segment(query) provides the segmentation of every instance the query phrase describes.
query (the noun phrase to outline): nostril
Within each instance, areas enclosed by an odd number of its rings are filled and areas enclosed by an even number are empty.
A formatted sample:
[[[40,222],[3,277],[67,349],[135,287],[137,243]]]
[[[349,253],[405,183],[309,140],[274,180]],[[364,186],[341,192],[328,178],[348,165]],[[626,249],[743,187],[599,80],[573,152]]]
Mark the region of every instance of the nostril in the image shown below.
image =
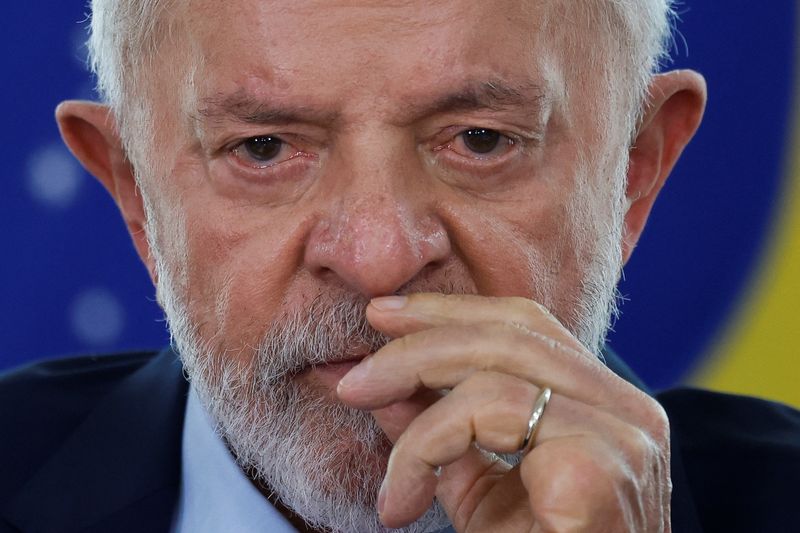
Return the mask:
[[[440,270],[444,268],[448,258],[437,258],[426,263],[419,272],[419,276],[426,276],[431,275],[435,272]]]
[[[333,278],[337,277],[335,270],[326,266],[322,265],[317,265],[311,269],[314,276],[322,280],[329,280]]]

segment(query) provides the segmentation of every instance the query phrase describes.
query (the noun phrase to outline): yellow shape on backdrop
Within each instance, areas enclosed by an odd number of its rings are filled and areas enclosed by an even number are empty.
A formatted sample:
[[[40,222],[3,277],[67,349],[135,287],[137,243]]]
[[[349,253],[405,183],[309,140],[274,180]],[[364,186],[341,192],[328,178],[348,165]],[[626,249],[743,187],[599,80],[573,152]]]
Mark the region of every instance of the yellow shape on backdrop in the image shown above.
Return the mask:
[[[795,117],[790,165],[791,173],[785,181],[774,225],[775,230],[767,247],[767,252],[756,279],[714,351],[692,380],[695,384],[712,389],[751,395],[772,399],[800,407],[800,105],[796,98]]]

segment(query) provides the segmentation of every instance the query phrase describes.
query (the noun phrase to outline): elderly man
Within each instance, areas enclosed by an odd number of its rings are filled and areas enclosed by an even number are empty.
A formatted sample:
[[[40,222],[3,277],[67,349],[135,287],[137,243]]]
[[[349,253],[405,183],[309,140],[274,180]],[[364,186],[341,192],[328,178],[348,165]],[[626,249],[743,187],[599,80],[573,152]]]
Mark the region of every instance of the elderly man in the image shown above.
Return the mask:
[[[800,476],[800,414],[765,402],[683,390],[654,398],[603,344],[622,264],[630,257],[661,187],[701,120],[706,97],[703,77],[691,71],[654,74],[668,40],[670,7],[666,0],[364,2],[233,0],[93,0],[91,57],[106,103],[64,102],[56,114],[66,144],[115,199],[167,316],[174,346],[164,352],[42,364],[4,377],[2,391],[5,424],[2,511],[5,528],[24,531],[382,531],[606,531],[770,530],[800,519],[794,500]]]

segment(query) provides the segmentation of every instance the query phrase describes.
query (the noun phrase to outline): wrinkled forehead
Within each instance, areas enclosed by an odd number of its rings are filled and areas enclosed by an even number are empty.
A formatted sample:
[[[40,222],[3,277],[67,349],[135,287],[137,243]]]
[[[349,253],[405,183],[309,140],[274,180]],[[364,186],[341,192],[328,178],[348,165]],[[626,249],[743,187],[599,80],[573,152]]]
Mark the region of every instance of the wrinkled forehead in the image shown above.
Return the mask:
[[[604,47],[598,42],[602,33],[589,28],[582,9],[577,9],[560,0],[537,0],[364,2],[320,0],[275,1],[249,0],[222,3],[212,0],[187,0],[182,32],[189,45],[182,58],[192,70],[193,105],[201,108],[206,98],[244,88],[253,93],[264,91],[273,97],[284,92],[333,101],[358,101],[371,104],[377,99],[401,103],[417,97],[417,92],[435,92],[465,81],[502,81],[514,86],[539,86],[553,99],[566,97],[565,76],[570,72],[591,73],[593,56]]]

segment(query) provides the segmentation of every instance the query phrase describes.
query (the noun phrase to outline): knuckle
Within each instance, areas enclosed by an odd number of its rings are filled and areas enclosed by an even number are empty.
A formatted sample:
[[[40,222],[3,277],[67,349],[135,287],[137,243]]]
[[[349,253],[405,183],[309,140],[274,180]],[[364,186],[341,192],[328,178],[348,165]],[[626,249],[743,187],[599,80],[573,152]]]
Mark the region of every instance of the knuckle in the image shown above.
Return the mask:
[[[479,395],[484,399],[474,407],[471,418],[475,439],[482,445],[500,452],[512,452],[518,450],[524,435],[525,423],[530,415],[536,390],[534,386],[518,378],[501,373],[491,372],[478,372],[466,380],[460,387],[465,387],[462,392],[472,395]]]
[[[641,393],[645,400],[636,403],[641,406],[637,416],[639,421],[638,425],[656,442],[661,443],[668,443],[670,435],[670,426],[669,419],[665,410],[661,404],[651,397]]]
[[[631,493],[638,493],[641,485],[645,485],[653,480],[662,479],[665,474],[668,478],[669,450],[668,440],[666,445],[657,441],[644,429],[630,426],[630,430],[624,438],[622,442],[618,443],[618,448],[624,462],[620,466],[616,473],[620,486],[627,489]]]
[[[650,435],[653,437],[656,442],[663,443],[668,443],[670,439],[670,423],[666,412],[662,405],[654,401],[653,414],[650,419],[650,422],[648,426]]]
[[[518,415],[521,413],[527,418],[532,410],[537,397],[539,389],[529,382],[523,379],[502,374],[498,380],[497,395],[499,400],[510,410]]]
[[[515,413],[504,402],[494,401],[476,411],[473,417],[475,440],[481,446],[492,451],[503,453],[508,452],[514,452],[518,450],[522,439],[521,431],[522,427],[517,425]]]
[[[610,476],[607,467],[601,463],[586,445],[580,444],[575,441],[565,442],[550,441],[542,444],[536,448],[530,457],[538,461],[537,470],[548,473],[547,477],[541,475],[537,478],[545,485],[546,490],[538,491],[554,497],[560,497],[569,493],[580,494],[597,489],[599,483],[606,483]],[[587,442],[589,438],[579,438],[580,441]]]
[[[503,375],[498,384],[498,394],[500,399],[516,411],[522,410],[527,411],[531,410],[536,397],[536,389],[531,383],[519,378]]]
[[[540,473],[529,493],[531,506],[537,519],[547,526],[547,530],[583,530],[598,519],[598,513],[611,507],[608,499],[616,493],[614,476],[606,464],[584,447],[566,444],[558,444],[554,442],[548,454],[540,454],[547,444],[540,446],[539,464],[536,468]],[[545,471],[549,475],[541,475]]]
[[[670,432],[670,424],[668,416],[663,406],[654,398],[635,388],[632,395],[627,396],[627,403],[630,409],[627,418],[643,429],[655,441],[659,443],[669,442]]]
[[[632,471],[638,474],[648,469],[648,465],[652,463],[653,449],[654,447],[650,439],[645,432],[640,429],[631,426],[629,431],[619,444],[619,448],[623,452],[626,462]]]
[[[427,450],[431,449],[430,436],[428,432],[417,432],[411,427],[400,436],[394,445],[390,457],[390,461],[395,465],[401,464],[406,465],[414,463],[427,463],[426,459],[421,455]]]

